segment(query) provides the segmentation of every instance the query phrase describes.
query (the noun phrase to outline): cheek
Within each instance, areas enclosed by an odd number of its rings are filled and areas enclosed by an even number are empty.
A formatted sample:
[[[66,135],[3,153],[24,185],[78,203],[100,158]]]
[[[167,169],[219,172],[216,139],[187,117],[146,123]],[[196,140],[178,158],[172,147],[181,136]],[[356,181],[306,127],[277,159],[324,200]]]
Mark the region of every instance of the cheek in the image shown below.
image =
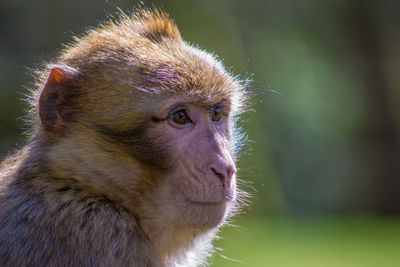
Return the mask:
[[[199,157],[199,144],[198,146],[199,141],[198,139],[194,139],[187,136],[180,136],[177,134],[171,139],[170,146],[172,152],[171,155],[171,159],[174,161],[175,167],[183,164],[184,165],[190,164],[191,165],[199,163],[201,161],[201,157]]]

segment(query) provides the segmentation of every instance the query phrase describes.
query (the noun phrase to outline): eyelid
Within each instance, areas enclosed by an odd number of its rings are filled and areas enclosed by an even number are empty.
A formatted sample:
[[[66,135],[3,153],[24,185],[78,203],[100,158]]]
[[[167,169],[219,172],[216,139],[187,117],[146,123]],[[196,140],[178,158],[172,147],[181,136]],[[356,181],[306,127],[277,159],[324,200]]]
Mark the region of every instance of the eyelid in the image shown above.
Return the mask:
[[[182,110],[184,110],[189,117],[190,118],[189,114],[188,113],[188,108],[186,106],[182,105],[177,105],[170,109],[167,115],[162,117],[154,116],[150,119],[152,119],[152,121],[157,122],[165,121],[171,119],[171,116],[176,112]]]
[[[179,106],[174,106],[170,111],[168,114],[167,118],[169,118],[176,112],[182,110],[184,110],[189,117],[190,117],[188,112],[188,108],[186,106],[182,105],[177,105]]]

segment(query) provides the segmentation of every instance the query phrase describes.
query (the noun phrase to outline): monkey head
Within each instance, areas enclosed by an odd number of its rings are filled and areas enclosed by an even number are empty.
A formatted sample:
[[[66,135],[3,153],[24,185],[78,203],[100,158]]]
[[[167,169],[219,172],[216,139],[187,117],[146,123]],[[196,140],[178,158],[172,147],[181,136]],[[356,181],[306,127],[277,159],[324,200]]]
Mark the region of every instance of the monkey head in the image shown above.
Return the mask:
[[[143,225],[184,227],[205,230],[219,226],[232,211],[237,199],[236,176],[237,169],[235,165],[240,136],[236,122],[245,105],[246,95],[243,83],[229,73],[215,57],[183,41],[176,26],[163,12],[143,12],[134,16],[123,15],[119,20],[90,31],[65,48],[55,62],[46,66],[40,73],[37,88],[31,101],[37,125],[32,135],[48,145],[48,162],[54,167],[54,176],[68,178],[75,186],[97,194],[103,194],[139,218]]]

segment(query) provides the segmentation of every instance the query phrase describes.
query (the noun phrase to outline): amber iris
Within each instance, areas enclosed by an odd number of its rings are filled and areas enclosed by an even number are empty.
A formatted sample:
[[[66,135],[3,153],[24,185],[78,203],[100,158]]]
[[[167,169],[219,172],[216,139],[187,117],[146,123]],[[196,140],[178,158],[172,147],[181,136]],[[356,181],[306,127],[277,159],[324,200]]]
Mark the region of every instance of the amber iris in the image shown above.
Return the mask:
[[[184,124],[190,122],[192,122],[191,121],[185,110],[181,110],[174,112],[171,116],[171,118],[175,123],[180,124]]]
[[[222,118],[222,113],[221,108],[217,107],[211,112],[211,117],[212,121],[220,121]]]

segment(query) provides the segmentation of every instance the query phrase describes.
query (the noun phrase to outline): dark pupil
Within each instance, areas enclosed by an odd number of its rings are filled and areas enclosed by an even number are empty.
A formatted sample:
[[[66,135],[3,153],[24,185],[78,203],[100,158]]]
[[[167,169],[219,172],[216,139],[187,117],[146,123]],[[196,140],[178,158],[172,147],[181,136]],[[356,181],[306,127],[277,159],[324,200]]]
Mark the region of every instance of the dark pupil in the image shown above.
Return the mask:
[[[222,113],[220,108],[215,108],[212,113],[212,119],[213,121],[217,121],[221,120],[222,116]]]
[[[182,124],[186,123],[188,118],[187,119],[187,115],[185,111],[183,110],[179,110],[181,111],[178,111],[172,114],[172,119],[175,123]]]

